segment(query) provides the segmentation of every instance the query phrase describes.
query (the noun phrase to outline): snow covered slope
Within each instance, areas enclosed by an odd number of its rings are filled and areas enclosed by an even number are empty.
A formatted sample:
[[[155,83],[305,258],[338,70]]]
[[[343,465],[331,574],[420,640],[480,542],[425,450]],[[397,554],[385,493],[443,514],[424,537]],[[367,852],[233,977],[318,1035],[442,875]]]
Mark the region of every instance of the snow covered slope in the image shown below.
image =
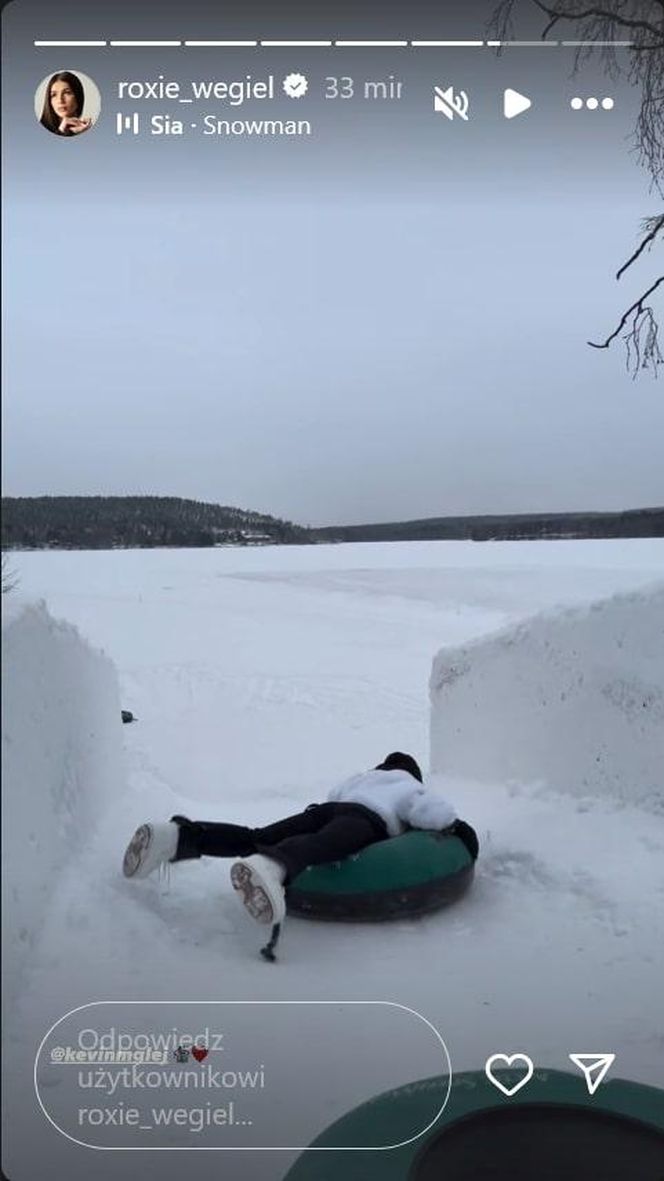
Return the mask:
[[[431,678],[431,769],[438,773],[461,775],[478,780],[540,784],[562,792],[664,807],[664,584],[632,594],[616,596],[582,608],[542,615],[466,645],[441,651],[434,661]]]
[[[3,634],[2,752],[3,774],[4,969],[5,1001],[15,999],[26,959],[37,942],[63,868],[93,832],[99,816],[125,788],[117,676],[111,660],[85,642],[73,625],[53,620],[44,605],[12,602],[3,619]]]

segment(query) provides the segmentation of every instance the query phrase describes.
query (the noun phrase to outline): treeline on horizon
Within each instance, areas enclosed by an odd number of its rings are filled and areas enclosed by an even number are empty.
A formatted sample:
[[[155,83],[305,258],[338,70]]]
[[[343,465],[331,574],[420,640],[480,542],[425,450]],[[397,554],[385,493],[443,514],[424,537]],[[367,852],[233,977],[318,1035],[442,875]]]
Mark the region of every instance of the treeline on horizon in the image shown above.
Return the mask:
[[[326,527],[316,530],[321,540],[350,542],[359,541],[454,540],[528,540],[569,538],[578,539],[664,536],[664,506],[614,512],[591,512],[484,515],[439,517],[397,522],[340,527]]]
[[[2,548],[65,548],[88,549],[174,547],[209,547],[221,544],[280,544],[301,543],[308,540],[308,531],[287,521],[256,512],[174,497],[144,496],[110,497],[94,496],[8,497],[2,499]]]
[[[664,537],[664,506],[616,512],[512,514],[441,517],[390,523],[309,528],[265,514],[175,497],[141,496],[115,497],[88,496],[54,497],[7,497],[2,499],[2,549],[97,549],[173,547],[209,547],[221,545],[301,544],[372,541],[443,540],[514,540]]]

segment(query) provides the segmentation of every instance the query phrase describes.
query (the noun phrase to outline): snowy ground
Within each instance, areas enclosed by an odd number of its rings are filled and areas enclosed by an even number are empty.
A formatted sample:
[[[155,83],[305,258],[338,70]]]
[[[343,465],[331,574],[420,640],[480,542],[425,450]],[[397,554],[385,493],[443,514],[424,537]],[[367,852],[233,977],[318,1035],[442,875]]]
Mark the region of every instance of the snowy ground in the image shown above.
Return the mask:
[[[179,812],[203,818],[263,824],[324,796],[333,781],[375,763],[391,749],[409,750],[429,765],[429,678],[434,655],[445,645],[456,646],[541,610],[590,600],[653,583],[664,573],[664,542],[637,540],[629,542],[424,543],[241,550],[13,554],[22,595],[44,597],[51,613],[72,623],[119,668],[122,702],[140,721],[122,729],[128,771],[68,866],[54,877],[44,930],[31,952],[19,1009],[9,1025],[8,1052],[13,1084],[9,1118],[16,1132],[4,1166],[13,1181],[36,1180],[30,1161],[47,1146],[54,1176],[131,1176],[135,1158],[78,1148],[58,1135],[36,1109],[31,1075],[35,1046],[52,1023],[72,1007],[101,999],[388,1000],[411,1006],[435,1025],[447,1042],[454,1069],[479,1068],[493,1051],[526,1050],[540,1066],[567,1068],[569,1051],[615,1051],[619,1076],[656,1084],[663,1080],[664,1046],[660,991],[664,970],[664,942],[657,927],[664,901],[664,817],[655,810],[599,797],[578,799],[556,785],[436,781],[480,834],[482,852],[473,891],[452,909],[429,918],[373,928],[288,921],[278,967],[257,959],[257,932],[238,910],[222,862],[195,863],[174,868],[168,892],[158,882],[126,883],[118,871],[124,844],[138,822]],[[197,1153],[186,1157],[190,1177],[275,1181],[287,1170],[288,1156]],[[183,1166],[178,1155],[145,1153],[141,1159],[141,1177],[176,1178]]]

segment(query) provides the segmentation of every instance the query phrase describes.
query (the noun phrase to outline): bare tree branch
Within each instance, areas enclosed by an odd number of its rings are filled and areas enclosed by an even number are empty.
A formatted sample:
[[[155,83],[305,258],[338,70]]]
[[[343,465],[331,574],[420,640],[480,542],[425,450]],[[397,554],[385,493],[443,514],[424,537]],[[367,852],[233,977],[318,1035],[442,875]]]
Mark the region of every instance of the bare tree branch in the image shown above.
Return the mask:
[[[535,5],[547,15],[551,17],[553,23],[559,20],[582,20],[594,18],[611,21],[624,28],[641,29],[650,33],[656,38],[664,38],[664,28],[659,28],[648,21],[626,16],[620,12],[613,12],[603,8],[595,7],[583,10],[571,9],[564,10],[559,7],[553,8],[543,3],[543,0],[534,0]],[[541,34],[544,39],[550,26]],[[654,3],[660,0],[653,0]]]
[[[542,40],[546,40],[548,34],[555,26],[557,22],[562,18],[557,14],[552,15],[549,9],[539,0],[533,0],[541,10],[551,17],[549,22],[544,29],[542,33]]]
[[[557,4],[544,0],[498,0],[489,27],[491,37],[504,43],[514,37],[514,11],[529,3],[548,18],[542,37],[547,36],[556,21],[563,20],[576,24],[575,35],[582,44],[578,46],[575,58],[576,71],[593,54],[599,58],[608,76],[614,80],[624,77],[641,91],[641,104],[632,138],[639,163],[648,170],[653,187],[664,193],[664,0],[603,0],[596,4],[581,0],[558,0]],[[618,51],[614,45],[627,32],[631,43]],[[504,51],[501,44],[497,53]]]
[[[644,302],[664,281],[664,276],[660,276],[655,282],[624,314],[615,330],[611,333],[603,343],[599,343],[591,341],[586,342],[592,347],[598,349],[604,349],[608,348],[613,340],[617,337],[624,326],[626,325],[629,318],[633,313],[641,314],[645,311]]]
[[[652,187],[664,196],[664,0],[584,0],[498,0],[490,24],[490,36],[499,42],[498,51],[514,37],[514,14],[517,7],[531,3],[547,20],[541,36],[544,40],[559,21],[572,22],[577,43],[574,66],[575,72],[593,55],[599,59],[606,75],[614,81],[624,78],[640,91],[641,101],[632,140],[637,161],[648,171]],[[603,342],[588,341],[593,348],[606,350],[623,331],[627,354],[627,365],[635,377],[642,368],[651,368],[655,374],[664,361],[658,342],[658,326],[653,307],[645,303],[664,282],[664,275],[656,279],[637,301],[622,315],[617,327]],[[664,235],[664,213],[642,221],[642,240],[616,273],[617,281]],[[619,50],[616,45],[627,32],[630,40]]]
[[[546,5],[539,0],[534,0],[538,7],[548,15],[556,20],[582,20],[594,17],[614,22],[624,28],[641,29],[650,33],[656,38],[662,38],[661,44],[664,44],[664,28],[659,28],[648,21],[627,17],[618,12],[613,12],[609,10],[596,7],[583,10],[562,11],[558,8],[552,8]]]
[[[642,315],[635,319],[631,329],[625,334],[624,339],[626,346],[628,372],[631,368],[634,381],[641,369],[651,368],[655,377],[657,376],[657,369],[664,361],[658,341],[658,326],[651,308],[647,306]]]
[[[555,16],[551,18],[548,24],[543,31],[542,36],[542,40],[546,40],[548,33],[552,31],[559,19],[559,17]]]
[[[649,221],[654,223],[645,236],[638,247],[625,263],[621,266],[616,275],[616,279],[619,280],[624,272],[635,262],[647,246],[653,242],[655,238],[664,227],[664,215],[651,219],[646,219],[646,225]]]

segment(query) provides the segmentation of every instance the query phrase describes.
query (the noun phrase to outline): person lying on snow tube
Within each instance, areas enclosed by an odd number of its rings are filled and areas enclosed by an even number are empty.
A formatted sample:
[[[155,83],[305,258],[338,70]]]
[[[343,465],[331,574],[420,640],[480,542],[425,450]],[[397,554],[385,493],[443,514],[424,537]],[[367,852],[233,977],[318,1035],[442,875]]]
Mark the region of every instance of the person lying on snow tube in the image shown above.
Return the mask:
[[[145,823],[137,829],[124,854],[123,871],[127,878],[143,878],[165,863],[206,856],[238,859],[230,870],[231,881],[250,915],[261,924],[281,924],[286,914],[285,888],[307,867],[338,861],[373,844],[397,836],[411,828],[450,832],[462,840],[474,860],[479,848],[477,837],[471,826],[458,819],[450,803],[423,786],[422,773],[415,759],[407,753],[392,752],[376,767],[347,779],[329,792],[327,802],[309,805],[304,811],[260,829],[225,823],[193,821],[176,814],[169,823]]]

